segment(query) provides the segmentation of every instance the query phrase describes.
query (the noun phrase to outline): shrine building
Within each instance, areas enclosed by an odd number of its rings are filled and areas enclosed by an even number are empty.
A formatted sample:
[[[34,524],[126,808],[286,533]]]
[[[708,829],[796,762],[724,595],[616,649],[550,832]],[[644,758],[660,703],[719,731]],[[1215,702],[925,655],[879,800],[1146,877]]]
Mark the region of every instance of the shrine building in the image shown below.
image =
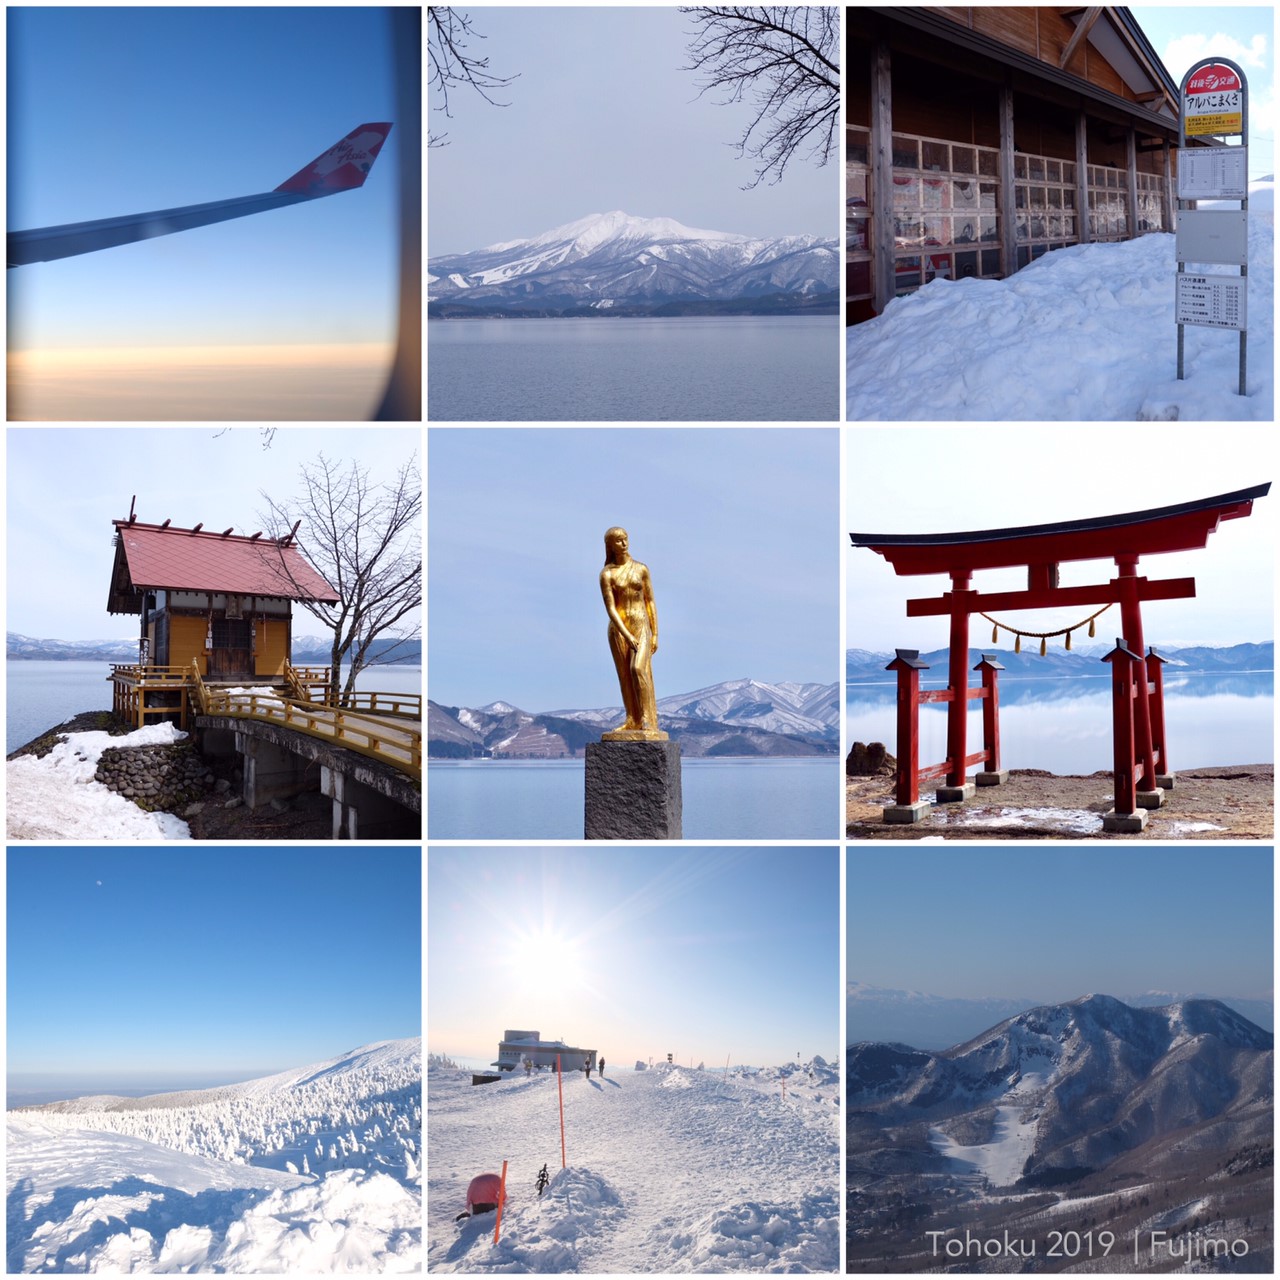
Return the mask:
[[[191,670],[193,661],[202,677],[212,682],[266,682],[282,678],[291,655],[292,603],[305,600],[336,604],[338,597],[326,580],[308,563],[294,541],[297,526],[286,536],[276,539],[205,530],[201,523],[190,529],[138,522],[132,512],[128,519],[115,520],[115,550],[107,612],[136,615],[139,620],[139,669]]]
[[[1081,243],[1121,241],[1174,228],[1180,88],[1126,7],[846,7],[847,32],[846,225],[847,324],[859,323],[881,313],[890,301],[934,279],[1005,278],[1053,249]]]

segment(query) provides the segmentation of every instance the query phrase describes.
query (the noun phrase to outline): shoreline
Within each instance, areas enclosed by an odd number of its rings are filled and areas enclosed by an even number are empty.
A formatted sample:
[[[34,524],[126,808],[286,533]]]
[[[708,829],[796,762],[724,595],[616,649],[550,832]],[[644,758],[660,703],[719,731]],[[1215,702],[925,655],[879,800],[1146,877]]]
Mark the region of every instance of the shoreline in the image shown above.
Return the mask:
[[[892,803],[894,782],[892,774],[845,777],[846,834],[851,840],[1002,839],[1115,840],[1158,843],[1168,840],[1272,840],[1274,836],[1274,763],[1204,767],[1177,772],[1175,786],[1166,792],[1163,807],[1149,811],[1148,829],[1140,834],[1102,832],[1102,816],[1113,807],[1113,775],[1109,769],[1086,775],[1057,775],[1038,769],[1013,769],[1004,785],[978,789],[973,799],[960,804],[934,805],[926,819],[914,824],[885,824],[881,819],[882,806]],[[921,787],[921,799],[932,797],[932,788]]]

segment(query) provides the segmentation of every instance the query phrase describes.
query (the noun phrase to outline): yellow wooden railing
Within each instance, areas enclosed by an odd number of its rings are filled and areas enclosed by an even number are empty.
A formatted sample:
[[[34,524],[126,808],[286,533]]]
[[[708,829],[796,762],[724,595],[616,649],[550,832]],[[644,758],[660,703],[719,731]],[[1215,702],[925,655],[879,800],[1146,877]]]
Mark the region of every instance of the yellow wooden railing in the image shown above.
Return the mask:
[[[111,669],[114,714],[138,729],[151,717],[179,714],[179,727],[185,730],[192,715],[211,715],[261,720],[282,725],[379,760],[405,772],[421,777],[421,731],[394,721],[421,721],[422,695],[359,691],[351,695],[350,705],[336,709],[311,696],[317,686],[327,693],[329,668],[284,666],[285,687],[277,694],[233,693],[204,681],[196,658],[187,667],[114,664]],[[166,694],[163,702],[148,701],[148,694]],[[375,716],[393,722],[382,725],[371,722]]]
[[[379,725],[370,721],[368,712],[331,708],[315,703],[290,701],[286,695],[236,693],[206,686],[203,715],[249,719],[272,723],[319,738],[386,763],[404,772],[421,776],[421,732],[391,724]]]

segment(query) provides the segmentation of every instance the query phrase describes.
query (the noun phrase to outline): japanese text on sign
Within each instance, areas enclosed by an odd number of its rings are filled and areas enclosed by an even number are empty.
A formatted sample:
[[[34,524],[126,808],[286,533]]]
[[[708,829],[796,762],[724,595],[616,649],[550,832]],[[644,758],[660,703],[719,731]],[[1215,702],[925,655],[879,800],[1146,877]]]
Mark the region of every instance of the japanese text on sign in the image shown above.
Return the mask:
[[[1182,274],[1177,276],[1176,303],[1176,323],[1240,330],[1247,328],[1247,279],[1239,276],[1225,276]]]
[[[1180,148],[1178,154],[1178,198],[1183,199],[1222,199],[1243,200],[1248,196],[1247,173],[1247,147],[1212,147]]]

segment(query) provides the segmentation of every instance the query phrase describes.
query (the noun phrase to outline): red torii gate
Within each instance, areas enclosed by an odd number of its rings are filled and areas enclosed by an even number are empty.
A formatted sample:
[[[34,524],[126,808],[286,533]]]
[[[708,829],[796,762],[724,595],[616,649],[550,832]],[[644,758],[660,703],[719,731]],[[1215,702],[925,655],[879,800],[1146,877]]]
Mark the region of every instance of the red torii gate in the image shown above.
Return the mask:
[[[973,794],[973,784],[966,782],[967,765],[990,755],[989,747],[971,759],[966,753],[966,710],[970,698],[987,697],[992,720],[996,704],[991,692],[968,689],[969,620],[972,613],[1070,606],[1119,604],[1122,635],[1105,661],[1112,663],[1115,808],[1106,818],[1104,830],[1142,830],[1148,809],[1161,805],[1164,787],[1174,785],[1164,745],[1162,687],[1158,654],[1145,655],[1141,602],[1195,597],[1195,578],[1153,580],[1137,575],[1140,556],[1203,548],[1220,521],[1249,516],[1254,499],[1267,495],[1270,483],[1184,504],[1091,519],[992,530],[919,535],[850,534],[851,543],[883,555],[899,576],[947,573],[952,587],[938,597],[909,599],[907,617],[946,616],[950,618],[948,691],[939,699],[948,705],[946,788],[938,790],[938,802],[964,800]],[[885,820],[914,821],[926,815],[929,805],[918,801],[916,705],[912,705],[910,741],[902,741],[904,688],[918,688],[918,655],[901,650],[890,670],[900,670],[897,814]],[[1063,562],[1113,559],[1118,575],[1108,582],[1078,587],[1059,587],[1059,567]],[[974,571],[1021,566],[1027,569],[1027,589],[983,594],[971,587]],[[998,769],[998,759],[988,759],[989,768]]]

